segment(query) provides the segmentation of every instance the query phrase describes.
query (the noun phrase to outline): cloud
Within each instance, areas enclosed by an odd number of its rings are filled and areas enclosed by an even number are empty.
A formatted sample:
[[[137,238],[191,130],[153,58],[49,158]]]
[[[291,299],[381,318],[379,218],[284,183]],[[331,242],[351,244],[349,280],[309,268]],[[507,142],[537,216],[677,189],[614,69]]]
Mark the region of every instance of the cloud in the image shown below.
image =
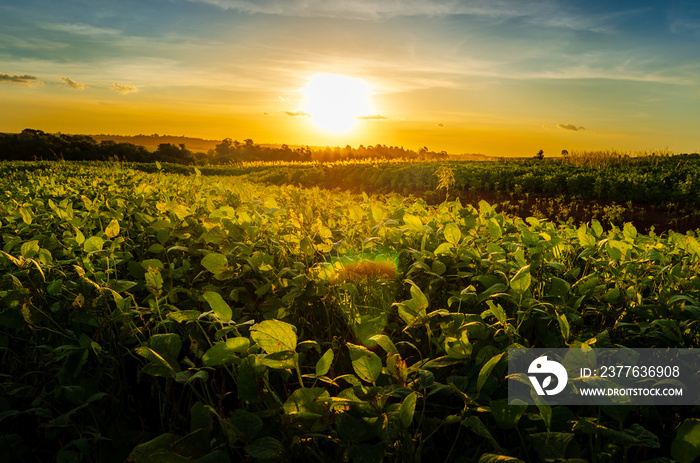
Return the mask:
[[[293,117],[309,117],[310,115],[311,114],[301,111],[292,112],[290,111],[285,111],[285,115],[286,114]]]
[[[137,86],[126,84],[114,83],[112,87],[112,89],[119,92],[124,94],[137,92],[138,90]]]
[[[65,83],[70,87],[74,89],[81,90],[83,90],[88,87],[84,84],[75,81],[68,77],[63,77],[62,76],[61,81]]]
[[[576,126],[572,124],[558,124],[557,127],[561,129],[566,130],[576,131],[585,130],[585,127],[580,126]]]
[[[72,23],[46,23],[39,26],[44,29],[61,32],[64,32],[76,35],[91,36],[112,36],[120,34],[119,30],[109,28],[97,27],[88,24]]]
[[[387,118],[381,115],[377,114],[376,115],[358,116],[357,115],[356,119],[365,120],[378,120],[387,119]]]
[[[198,3],[204,3],[251,14],[263,14],[293,17],[322,17],[348,19],[380,19],[398,17],[418,16],[437,17],[453,15],[472,15],[499,18],[519,17],[530,14],[532,9],[524,7],[521,3],[508,0],[474,0],[467,2],[452,0],[352,0],[345,1],[334,0],[189,0]]]
[[[0,82],[7,82],[19,85],[28,87],[33,86],[41,86],[44,84],[37,77],[29,75],[9,75],[4,73],[0,73]]]

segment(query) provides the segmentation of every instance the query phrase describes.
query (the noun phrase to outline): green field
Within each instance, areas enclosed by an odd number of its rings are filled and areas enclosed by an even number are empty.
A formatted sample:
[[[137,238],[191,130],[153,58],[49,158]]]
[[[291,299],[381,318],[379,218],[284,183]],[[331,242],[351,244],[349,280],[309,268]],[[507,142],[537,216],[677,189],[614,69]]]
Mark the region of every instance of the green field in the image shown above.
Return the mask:
[[[241,172],[188,167],[150,167],[104,163],[4,163],[0,164],[0,238],[0,353],[2,360],[0,406],[0,454],[12,461],[131,461],[135,462],[338,461],[364,462],[435,461],[485,462],[590,461],[691,461],[700,454],[698,409],[679,406],[507,406],[507,347],[698,347],[700,342],[700,246],[695,231],[641,233],[632,223],[559,221],[510,215],[484,201],[470,206],[431,183],[447,201],[437,202],[390,194],[380,196],[286,185],[304,183],[287,175],[313,171],[322,180],[348,178],[348,170],[332,178],[326,169],[364,169],[358,179],[382,178],[384,166],[268,167]],[[654,192],[658,173],[669,202],[697,205],[696,168],[662,170],[658,165],[648,173],[647,196]],[[536,174],[499,172],[499,188],[522,195],[550,184]],[[469,189],[467,163],[455,166],[453,189]],[[436,164],[396,163],[392,169],[422,169],[437,183]],[[631,173],[619,192],[642,192],[645,184]],[[275,185],[248,182],[251,175],[280,176]],[[421,178],[409,170],[397,182]]]

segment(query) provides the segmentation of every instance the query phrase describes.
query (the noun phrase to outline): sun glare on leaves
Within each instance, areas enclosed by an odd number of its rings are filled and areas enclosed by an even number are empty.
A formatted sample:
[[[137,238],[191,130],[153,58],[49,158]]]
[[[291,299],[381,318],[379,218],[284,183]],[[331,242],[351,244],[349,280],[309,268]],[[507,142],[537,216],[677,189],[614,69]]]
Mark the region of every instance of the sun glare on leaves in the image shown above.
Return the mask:
[[[360,79],[334,74],[318,74],[311,77],[307,86],[302,90],[305,96],[305,112],[310,114],[312,121],[319,127],[328,131],[338,133],[348,131],[357,123],[357,117],[371,115],[371,93],[368,84]]]

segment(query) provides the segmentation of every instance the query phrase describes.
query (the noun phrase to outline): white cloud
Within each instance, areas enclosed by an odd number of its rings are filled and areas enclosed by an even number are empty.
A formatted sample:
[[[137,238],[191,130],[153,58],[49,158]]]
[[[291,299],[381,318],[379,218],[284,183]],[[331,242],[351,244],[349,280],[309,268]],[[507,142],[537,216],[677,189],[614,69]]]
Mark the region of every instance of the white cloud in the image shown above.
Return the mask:
[[[44,23],[39,26],[46,30],[65,32],[76,35],[91,36],[112,36],[120,34],[119,30],[110,28],[98,27],[86,24],[76,23]]]
[[[70,87],[74,89],[81,90],[83,90],[88,87],[84,84],[77,82],[72,79],[68,77],[63,77],[62,76],[61,81],[65,83]]]
[[[112,86],[112,89],[119,92],[124,94],[133,93],[138,91],[138,88],[136,86],[127,84],[114,83]]]

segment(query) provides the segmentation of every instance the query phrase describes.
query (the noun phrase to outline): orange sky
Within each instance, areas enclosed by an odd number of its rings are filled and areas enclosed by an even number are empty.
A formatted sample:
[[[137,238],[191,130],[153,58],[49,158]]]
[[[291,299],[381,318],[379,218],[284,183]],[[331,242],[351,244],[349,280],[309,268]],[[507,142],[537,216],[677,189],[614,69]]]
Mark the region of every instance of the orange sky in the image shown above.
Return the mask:
[[[130,135],[158,133],[216,139],[252,139],[258,143],[329,145],[385,144],[442,151],[507,156],[531,156],[542,148],[548,156],[568,151],[601,150],[699,152],[700,65],[697,56],[700,33],[700,10],[688,2],[581,2],[453,1],[333,1],[155,0],[89,3],[76,1],[14,0],[0,4],[0,132],[18,132],[27,127],[51,132]],[[309,96],[304,90],[315,75],[327,72],[364,81],[370,93],[372,119],[358,119],[350,130],[335,133],[322,129],[306,111]]]

